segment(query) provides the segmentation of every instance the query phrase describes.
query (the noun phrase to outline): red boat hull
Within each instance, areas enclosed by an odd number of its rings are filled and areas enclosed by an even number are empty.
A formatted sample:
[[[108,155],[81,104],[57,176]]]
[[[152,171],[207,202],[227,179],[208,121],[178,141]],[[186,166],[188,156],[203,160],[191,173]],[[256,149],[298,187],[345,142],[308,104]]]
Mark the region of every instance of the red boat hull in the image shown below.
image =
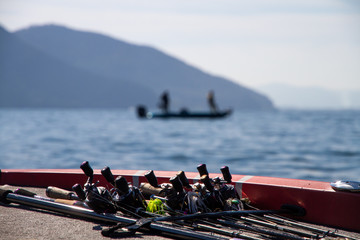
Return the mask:
[[[239,175],[232,175],[232,180],[239,193],[245,194],[250,200],[252,205],[261,209],[279,209],[284,204],[289,204],[301,206],[306,210],[306,216],[298,218],[299,220],[360,232],[360,193],[340,192],[333,190],[328,182],[324,182],[279,178]],[[87,178],[80,169],[38,169],[34,170],[2,169],[0,176],[0,185],[8,184],[11,185],[41,187],[54,186],[66,189],[70,189],[76,183],[84,184]],[[147,171],[143,170],[111,170],[114,176],[123,176],[136,187],[142,182],[146,182],[144,175]],[[155,171],[159,183],[168,182],[169,178],[175,175],[178,172],[168,171]],[[94,181],[99,180],[101,185],[110,187],[105,178],[101,175],[100,170],[94,170]],[[191,183],[197,182],[200,177],[198,173],[192,172],[187,172],[186,175]],[[210,174],[210,177],[214,177],[218,174]]]

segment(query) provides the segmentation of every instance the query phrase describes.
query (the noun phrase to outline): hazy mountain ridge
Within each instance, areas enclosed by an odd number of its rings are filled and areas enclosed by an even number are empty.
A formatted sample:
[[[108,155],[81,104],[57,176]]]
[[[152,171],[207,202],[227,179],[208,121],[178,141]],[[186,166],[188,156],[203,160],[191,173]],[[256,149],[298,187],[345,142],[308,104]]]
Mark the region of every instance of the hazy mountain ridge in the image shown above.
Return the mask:
[[[182,107],[195,108],[207,108],[206,101],[206,95],[209,89],[215,90],[216,99],[221,108],[230,107],[237,109],[270,110],[274,107],[268,98],[252,90],[245,88],[226,79],[210,75],[162,52],[150,47],[134,45],[99,34],[72,30],[61,26],[47,25],[48,26],[33,27],[10,34],[3,29],[0,37],[3,50],[7,49],[0,59],[1,94],[11,92],[0,97],[0,106],[15,107],[45,107],[128,107],[143,103],[151,107],[155,107],[161,92],[166,89],[170,91],[171,107],[175,109]],[[36,96],[36,100],[30,98]]]
[[[127,102],[139,101],[132,96],[138,92],[142,92],[142,96],[147,96],[142,100],[147,100],[156,96],[149,90],[131,83],[123,81],[115,81],[76,68],[60,60],[50,56],[38,49],[33,48],[15,36],[1,29],[1,44],[0,49],[1,53],[0,62],[0,106],[3,107],[124,107],[128,106]]]
[[[275,83],[273,84],[269,84],[256,88],[261,92],[265,94],[270,97],[273,101],[276,107],[283,108],[311,109],[360,109],[360,90],[350,90],[346,91],[338,90],[333,90],[317,87],[301,87],[288,85],[286,84]]]

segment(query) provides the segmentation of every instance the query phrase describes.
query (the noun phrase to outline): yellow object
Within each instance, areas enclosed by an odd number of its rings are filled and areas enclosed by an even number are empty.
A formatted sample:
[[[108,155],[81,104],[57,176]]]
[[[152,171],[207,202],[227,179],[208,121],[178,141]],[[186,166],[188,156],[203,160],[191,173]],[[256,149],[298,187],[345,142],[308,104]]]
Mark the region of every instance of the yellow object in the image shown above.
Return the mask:
[[[158,199],[154,198],[156,199],[151,199],[148,203],[146,210],[146,211],[158,214],[163,214],[161,215],[165,214],[164,207],[164,205],[160,199]]]

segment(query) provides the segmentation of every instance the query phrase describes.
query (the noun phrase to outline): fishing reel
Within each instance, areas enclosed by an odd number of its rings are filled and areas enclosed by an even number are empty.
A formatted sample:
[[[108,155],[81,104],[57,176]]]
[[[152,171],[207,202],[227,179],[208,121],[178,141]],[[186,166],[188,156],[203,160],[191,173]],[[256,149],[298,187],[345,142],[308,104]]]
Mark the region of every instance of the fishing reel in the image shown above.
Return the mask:
[[[210,178],[205,164],[200,164],[197,168],[201,177],[201,184],[200,182],[190,185],[188,179],[183,171],[179,171],[174,177],[170,178],[169,183],[163,183],[159,185],[153,170],[148,171],[145,175],[148,183],[143,183],[140,185],[140,189],[144,196],[148,199],[155,197],[162,200],[169,210],[178,211],[185,213],[209,212],[223,210],[242,210],[242,205],[239,196],[234,186],[230,185],[232,177],[227,166],[222,167],[221,170],[223,178],[218,177],[211,179]]]
[[[181,209],[181,200],[183,197],[184,192],[182,184],[178,178],[179,177],[172,177],[169,183],[163,183],[159,185],[157,178],[153,170],[150,170],[144,175],[148,182],[149,183],[142,183],[140,186],[141,192],[149,199],[160,199],[163,203],[167,209],[175,211]]]
[[[180,170],[177,174],[177,176],[181,183],[183,188],[183,192],[185,189],[185,195],[183,199],[182,208],[183,211],[189,214],[192,214],[200,212],[205,213],[205,212],[209,212],[209,208],[206,205],[202,199],[202,192],[205,192],[205,189],[201,184],[197,183],[190,185],[188,180],[184,172]]]
[[[184,172],[180,171],[174,176],[169,179],[169,183],[163,183],[159,185],[156,177],[153,171],[151,170],[144,175],[149,183],[142,183],[140,188],[142,192],[146,194],[148,197],[153,198],[161,199],[169,210],[178,211],[189,213],[206,212],[208,210],[206,206],[203,202],[198,192],[191,191],[192,187],[189,182]]]
[[[80,166],[80,167],[88,178],[85,184],[83,189],[79,183],[75,184],[72,188],[80,199],[84,201],[93,210],[98,213],[116,213],[116,206],[113,204],[111,195],[109,191],[104,187],[97,187],[99,181],[93,184],[93,170],[90,165],[88,161],[84,161]]]
[[[110,191],[112,200],[117,207],[117,209],[122,211],[126,208],[131,207],[135,209],[136,211],[140,209],[145,210],[147,206],[145,198],[137,187],[130,185],[127,181],[124,176],[119,176],[115,179],[109,167],[107,166],[100,171],[104,177],[113,187]]]
[[[228,166],[224,166],[219,170],[221,170],[223,177],[224,181],[220,181],[219,186],[219,190],[225,200],[225,203],[224,210],[233,210],[237,211],[245,209],[244,208],[243,203],[240,201],[240,197],[235,187],[235,186],[230,184],[232,181],[232,177],[230,173],[229,168]],[[214,180],[215,184],[218,182],[216,178]]]
[[[239,210],[243,209],[242,203],[239,199],[239,196],[234,186],[228,183],[231,183],[232,177],[230,173],[229,169],[226,165],[220,169],[223,175],[223,179],[216,177],[212,179],[209,178],[209,175],[205,164],[199,164],[197,169],[201,177],[200,178],[201,182],[205,185],[206,192],[202,191],[203,195],[203,199],[206,204],[212,211],[225,210]]]
[[[156,198],[161,200],[168,209],[172,210],[176,210],[180,209],[178,199],[181,194],[182,188],[183,187],[178,184],[181,184],[178,179],[170,179],[170,182],[175,182],[176,180],[176,183],[174,183],[176,187],[171,183],[163,183],[159,185],[158,182],[157,178],[153,170],[150,170],[144,175],[148,182],[149,183],[143,183],[140,185],[140,189],[143,194],[149,199]]]

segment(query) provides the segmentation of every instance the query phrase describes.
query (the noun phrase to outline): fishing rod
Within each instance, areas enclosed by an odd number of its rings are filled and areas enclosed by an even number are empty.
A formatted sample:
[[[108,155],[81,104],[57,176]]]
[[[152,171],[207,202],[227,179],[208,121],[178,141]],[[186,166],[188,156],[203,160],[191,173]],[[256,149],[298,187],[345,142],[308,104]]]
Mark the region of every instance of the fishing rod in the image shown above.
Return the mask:
[[[75,192],[70,191],[56,187],[52,186],[48,186],[46,189],[46,195],[51,198],[63,199],[72,200],[80,200],[80,199],[75,193]]]
[[[112,202],[114,203],[118,210],[122,210],[121,206],[126,207],[130,206],[137,209],[145,210],[147,206],[145,198],[137,187],[130,185],[127,181],[123,176],[118,176],[115,180],[110,168],[107,166],[101,170],[101,173],[104,177],[113,187],[110,191],[111,192]]]
[[[220,169],[223,176],[223,180],[218,177],[213,179],[209,179],[207,169],[205,164],[200,164],[197,168],[200,175],[202,175],[200,179],[204,184],[206,189],[211,193],[215,195],[210,199],[218,199],[218,202],[222,201],[223,198],[228,204],[230,199],[232,203],[241,203],[240,201],[236,201],[239,197],[233,185],[228,185],[225,183],[231,183],[232,177],[228,167],[224,166]],[[296,215],[304,215],[305,213],[304,209],[296,206],[283,205],[280,213],[280,211],[271,212],[271,214],[278,213],[276,214],[284,213]],[[229,221],[217,219],[223,225],[227,225],[241,227],[247,229],[247,225],[239,225],[229,224]],[[285,238],[290,237],[294,239],[299,239],[299,237],[293,236],[286,236],[285,234]],[[243,209],[243,204],[236,206],[236,209]],[[221,214],[217,215],[222,218],[226,218],[225,214]],[[280,236],[284,236],[283,234],[274,233],[273,235]],[[294,233],[299,234],[299,231],[289,231],[290,233]],[[307,234],[306,237],[313,237],[314,235]],[[240,214],[241,215],[236,217],[244,218],[244,215]],[[202,215],[205,217],[208,217],[204,215],[210,215],[213,213]],[[215,187],[219,191],[217,192],[215,191]],[[234,212],[230,214],[238,215]],[[263,224],[263,226],[268,226],[270,225]],[[231,207],[227,207],[230,209],[235,209]],[[258,232],[262,232],[261,228]],[[276,228],[280,230],[280,227]],[[251,213],[248,214],[251,215]],[[229,218],[229,216],[226,217]]]
[[[180,210],[187,213],[206,212],[224,210],[241,210],[242,206],[241,202],[234,186],[225,183],[231,183],[231,175],[227,166],[220,168],[223,174],[224,180],[219,178],[209,179],[208,172],[205,164],[200,164],[197,168],[201,176],[201,183],[196,183],[191,186],[184,172],[180,171],[174,176],[169,179],[169,183],[164,183],[159,185],[153,170],[148,171],[145,175],[148,183],[141,183],[140,188],[141,191],[148,199],[152,196],[156,196],[163,200],[167,207],[172,210]]]
[[[62,189],[55,187],[48,187],[46,190],[46,195],[49,197],[61,199],[79,199],[73,192]],[[249,222],[275,229],[280,229],[284,231],[297,234],[314,239],[319,238],[313,235],[287,228],[283,226],[279,227],[278,225],[275,225],[261,221],[253,220],[242,216],[241,219]],[[230,226],[251,231],[263,233],[267,233],[270,235],[274,235],[280,237],[286,237],[290,239],[297,239],[292,236],[276,233],[263,231],[263,229],[251,228],[251,227],[232,223],[230,224],[221,220],[216,221],[213,223],[219,223],[225,226]],[[239,236],[239,234],[234,232],[209,226],[208,227],[209,222],[197,221],[196,227],[197,229],[210,231],[228,236]],[[109,167],[105,167],[101,172],[110,184],[115,185],[115,181],[113,176]],[[15,190],[14,193],[23,195],[27,196],[43,198],[27,190],[18,188],[20,189]],[[182,170],[176,174],[182,182],[188,183],[188,179],[186,177],[184,172]],[[81,206],[86,206],[83,202],[79,201],[68,201],[68,204],[78,205],[82,202]],[[247,236],[247,239],[253,239],[253,237]],[[222,167],[222,172],[225,167]],[[53,200],[51,199],[43,199],[46,200]],[[133,212],[128,210],[127,210],[127,212]],[[133,209],[134,212],[137,209]],[[243,238],[245,236],[241,235]],[[179,185],[177,188],[179,189]],[[136,216],[140,217],[139,215]],[[230,179],[231,182],[231,176]],[[226,181],[229,182],[229,180]],[[186,187],[189,188],[189,186]],[[227,218],[230,219],[230,217]]]
[[[206,189],[211,190],[207,192],[209,198],[213,199],[220,199],[217,203],[215,200],[215,204],[218,203],[218,207],[223,208],[225,199],[221,199],[222,198],[220,191],[222,191],[227,196],[226,200],[230,198],[239,197],[235,189],[220,183],[231,183],[231,175],[227,166],[222,167],[221,172],[223,173],[224,181],[217,178],[210,180],[207,174],[208,174],[205,164],[198,165],[198,168],[199,173],[202,174],[201,180],[204,184]],[[219,218],[223,218],[226,216],[230,216],[234,215],[239,216],[247,216],[252,213],[260,214],[260,215],[272,213],[290,213],[289,209],[283,209],[279,210],[272,210],[251,212],[247,211],[241,211],[206,213],[191,214],[187,215],[179,216],[162,217],[156,218],[152,221],[166,221],[177,222],[181,220],[195,220],[199,223],[199,219]],[[273,236],[280,237],[286,239],[295,239],[297,240],[302,238],[284,233],[278,233],[270,231],[242,225],[232,223],[218,220],[220,222],[214,222],[227,226],[241,228],[250,231],[266,234]],[[177,182],[176,178],[172,177],[170,181],[177,192],[183,192],[183,186]],[[179,172],[176,176],[184,182],[184,185],[190,186],[184,172]],[[148,181],[152,183],[153,187],[158,186],[156,177],[155,177],[154,173],[150,171],[148,174],[152,178]],[[216,184],[219,191],[215,192],[214,185]],[[205,224],[209,224],[209,222],[205,222]],[[227,234],[228,232],[224,233]]]
[[[163,224],[169,226],[178,226],[183,228],[185,227],[190,228],[193,230],[209,232],[213,237],[213,234],[217,234],[229,237],[241,237],[241,239],[258,240],[260,238],[252,237],[237,230],[225,228],[219,228],[218,226],[212,225],[208,223],[203,224],[200,220],[195,223],[175,221],[170,222],[160,222]],[[127,233],[127,231],[118,233],[116,230],[121,229],[121,230],[125,227],[127,229],[131,229],[131,231],[136,232],[137,230],[150,223],[154,223],[152,218],[142,218],[137,220],[137,222],[133,224],[119,224],[115,226],[107,228],[102,230],[102,234],[105,236],[114,236],[114,237],[122,236]],[[111,234],[116,233],[115,236]]]
[[[240,229],[266,236],[276,237],[276,239],[300,240],[304,240],[304,238],[297,235],[292,234],[284,232],[279,232],[268,230],[268,229],[255,226],[243,223],[242,224],[238,222],[230,221],[222,218],[215,221],[213,221],[222,226],[231,227],[231,228]]]
[[[116,229],[120,227],[122,228],[127,227],[127,231],[120,234],[122,236],[129,236],[137,231],[149,222],[143,219],[139,219],[134,223],[127,223],[124,225],[123,223],[119,225]],[[224,229],[219,229],[201,224],[196,224],[196,226],[192,225],[191,227],[196,229],[199,230],[211,231],[211,232],[233,237],[237,236],[241,236],[240,235],[233,231],[228,231]],[[115,228],[111,229],[111,228],[107,229],[104,229],[102,232],[103,235],[107,236],[111,235],[110,234]],[[245,239],[250,239],[252,240],[257,238],[252,238],[248,237]],[[51,199],[43,198],[43,200],[45,200],[49,201]],[[182,226],[186,226],[186,224],[182,224]],[[116,236],[120,236],[118,232]],[[35,194],[31,194],[32,196]]]
[[[153,170],[151,170],[144,174],[149,183],[142,183],[140,187],[142,193],[150,199],[151,199],[145,211],[142,209],[134,209],[133,204],[134,199],[130,198],[121,205],[126,208],[126,212],[140,218],[135,224],[125,226],[132,229],[130,231],[134,232],[153,219],[160,216],[153,213],[160,212],[165,213],[165,209],[167,213],[177,215],[180,213],[175,210],[180,210],[186,193],[183,188],[180,178],[180,176],[184,182],[188,180],[183,172],[169,179],[169,183],[159,185]],[[171,223],[175,223],[183,227],[187,226],[197,230],[204,230],[224,234],[227,236],[236,236],[232,233],[224,230],[219,230],[208,226],[192,225],[177,221]],[[100,171],[104,177],[114,188],[110,191],[117,192],[113,175],[109,167],[106,167]],[[119,223],[117,226],[111,227],[102,231],[102,234],[106,236],[113,234],[119,235],[118,229],[123,229],[124,225]],[[162,201],[166,204],[165,208],[157,208],[157,206],[164,205]],[[120,236],[127,235],[128,233],[120,232]],[[161,196],[154,197],[154,193]],[[189,187],[189,183],[185,185]],[[158,200],[158,204],[154,204]]]
[[[286,226],[290,226],[295,228],[299,228],[308,231],[315,233],[323,237],[327,236],[344,238],[347,239],[354,240],[356,239],[352,237],[344,234],[338,233],[336,229],[332,231],[326,230],[317,227],[306,225],[308,224],[301,223],[296,221],[292,219],[289,219],[283,216],[276,215],[268,215],[264,214],[266,215],[260,216],[250,215],[250,217],[264,221],[265,220],[276,224],[274,225],[281,224],[282,224]],[[251,206],[254,210],[255,208]],[[248,220],[247,217],[246,220]]]
[[[204,212],[208,212],[209,210],[202,201],[200,192],[205,195],[205,187],[198,184],[191,186],[184,172],[180,171],[173,177],[169,179],[170,183],[166,183],[161,185],[158,184],[157,178],[152,170],[151,170],[144,174],[149,183],[142,183],[140,188],[142,192],[146,192],[148,196],[154,193],[160,193],[162,196],[152,196],[152,198],[160,199],[172,207],[169,212],[171,215],[183,215],[183,212],[176,212],[176,210],[181,210],[190,213],[196,213],[200,209]],[[176,219],[176,216],[173,218],[153,218],[155,221],[168,219],[170,222],[194,227],[198,230],[204,230],[209,231],[227,236],[240,236],[244,238],[244,234],[239,234],[238,231],[211,226],[212,224],[203,220],[200,221],[197,214],[195,217],[188,218],[190,217]],[[232,179],[227,167],[228,179]],[[249,236],[245,239],[258,239]],[[197,193],[190,191],[190,189],[197,191]],[[202,169],[206,170],[205,164]],[[201,209],[196,207],[201,205]],[[182,220],[187,220],[187,222],[183,222]],[[193,219],[192,223],[188,222]]]
[[[80,200],[76,200],[64,199],[64,197],[68,197],[69,196],[65,196],[60,193],[60,195],[56,193],[52,193],[48,194],[54,197],[45,197],[37,195],[37,194],[22,188],[18,188],[12,193],[16,194],[31,197],[36,198],[42,200],[60,203],[77,206],[90,209],[89,208],[86,203]],[[55,189],[55,191],[59,191],[61,189]],[[50,190],[53,191],[53,190],[54,189]]]
[[[250,236],[244,236],[244,234],[233,231],[231,231],[224,229],[220,229],[213,226],[208,226],[209,222],[202,224],[202,222],[197,219],[197,223],[195,224],[190,225],[192,224],[181,223],[183,225],[191,226],[197,230],[201,230],[210,231],[227,236],[236,237],[236,236],[240,236],[245,239],[257,239],[256,237]],[[259,229],[246,226],[245,224],[245,228],[241,225],[234,225],[233,221],[229,223],[223,222],[220,220],[214,223],[219,223],[219,222],[225,226],[232,226],[237,228],[238,229],[244,229],[250,231],[266,234],[289,239],[300,239],[289,235],[276,233],[267,231],[263,231],[263,229]],[[18,189],[14,191],[14,193],[19,194],[26,194],[34,197],[35,193],[22,189]],[[310,237],[313,239],[318,239],[319,237],[318,236],[310,235],[305,235],[303,236]],[[44,198],[44,200],[49,200],[48,198]],[[129,226],[130,229],[135,227]],[[287,230],[282,228],[281,226],[281,230]],[[300,232],[296,232],[294,233],[300,234]],[[253,215],[249,214],[251,215],[249,216],[255,216]],[[58,189],[61,190],[63,189]]]
[[[68,205],[30,197],[15,194],[10,190],[0,188],[0,199],[2,202],[7,204],[14,203],[25,205],[55,212],[66,214],[73,216],[78,217],[89,219],[94,221],[98,221],[110,223],[118,223],[135,224],[137,220],[125,217],[116,216],[111,214],[97,213],[93,210],[87,209],[81,207],[73,206]],[[157,223],[150,223],[147,225],[141,225],[143,226],[137,230],[140,231],[144,231],[153,230],[158,232],[162,232],[174,236],[179,236],[183,238],[195,239],[199,239],[220,240],[225,238],[213,236],[208,234],[200,233],[186,229],[181,229]]]
[[[200,164],[197,168],[200,175],[203,174],[203,175],[200,179],[205,182],[205,186],[210,192],[214,192],[214,185],[218,185],[217,187],[222,196],[226,196],[225,199],[233,199],[239,197],[232,184],[231,186],[225,184],[221,185],[219,183],[224,181],[227,183],[231,183],[232,178],[228,167],[226,165],[220,169],[223,175],[223,181],[219,180],[219,178],[215,178],[211,180],[206,176],[208,176],[208,172],[205,164]],[[282,205],[282,212],[275,212],[277,211],[261,214],[251,214],[249,211],[249,215],[255,216],[269,214],[287,214],[298,215],[298,216],[306,214],[305,210],[301,207],[289,205]],[[244,228],[247,228],[247,225],[243,225],[235,224],[225,220],[217,219],[222,224]],[[234,217],[240,218],[244,220],[246,215],[238,215],[234,214],[233,216],[227,215],[229,216],[221,216],[221,218],[225,218]],[[282,226],[277,228],[273,226],[265,224],[267,223],[255,222],[259,225],[270,227],[277,229],[285,230]],[[290,231],[288,232],[304,235],[297,231]],[[314,235],[304,234],[308,237],[314,237]],[[240,209],[244,209],[242,204]],[[262,232],[261,228],[258,232]],[[283,236],[280,233],[279,236]],[[296,238],[296,236],[292,238]]]
[[[260,239],[255,237],[249,236],[244,236],[244,234],[237,231],[231,231],[224,229],[220,229],[215,227],[209,226],[199,223],[195,225],[188,225],[195,228],[198,230],[202,230],[209,231],[227,236],[234,237],[241,237],[245,239]],[[150,222],[148,221],[144,221],[144,219],[140,219],[135,222],[131,223],[126,222],[126,225],[121,224],[121,227],[128,226],[128,229],[129,227],[131,233],[135,233],[135,231],[138,231]],[[32,201],[30,205],[29,202],[13,201],[15,202],[24,204],[32,206],[39,207],[38,205],[34,205],[34,201]],[[165,221],[166,219],[165,220],[162,216],[161,218],[151,219],[147,219],[152,221],[153,222],[160,221]],[[53,209],[54,208],[49,208],[49,203],[47,203],[44,208],[43,204],[40,208],[49,210],[55,210]],[[83,215],[76,214],[76,216],[80,216],[83,217],[85,216]],[[172,217],[168,219],[169,220],[173,221]],[[107,230],[108,234],[110,233],[110,230]],[[105,230],[104,234],[105,236],[106,234],[106,230]],[[55,211],[60,212],[64,212],[62,211],[57,211],[56,209]],[[39,199],[39,200],[44,201],[46,200]],[[8,195],[7,198],[12,196]],[[47,202],[50,199],[46,199]],[[69,213],[70,212],[66,212],[68,215]],[[50,202],[50,206],[54,207],[52,206]],[[70,213],[72,215],[74,213]],[[24,201],[24,199],[21,200]],[[198,218],[198,216],[195,217]],[[95,215],[98,216],[100,215]],[[180,219],[182,218],[177,218]],[[182,224],[185,225],[187,224]]]
[[[93,183],[93,170],[90,165],[88,161],[84,161],[80,166],[84,173],[88,178],[85,184],[83,189],[80,184],[76,183],[72,188],[79,198],[84,201],[93,210],[98,213],[116,213],[117,210],[115,205],[112,200],[112,197],[109,191],[105,187],[97,186],[100,182]]]
[[[157,179],[152,169],[145,174],[145,178],[147,179],[148,183],[141,183],[140,186],[141,191],[148,199],[155,198],[161,199],[166,209],[169,210],[170,214],[178,214],[181,212],[194,213],[199,211],[204,212],[209,211],[207,207],[203,202],[200,195],[201,195],[198,190],[190,185],[183,171],[178,172],[177,174],[169,179],[169,183],[163,183],[159,186]],[[191,188],[191,189],[195,191],[188,190]]]
[[[264,234],[277,237],[283,239],[288,239],[299,240],[304,238],[284,233],[279,233],[254,227],[249,226],[242,224],[238,224],[228,221],[223,220],[219,220],[219,218],[230,216],[247,216],[251,214],[254,215],[260,215],[278,213],[290,213],[289,209],[282,209],[278,210],[253,210],[231,211],[216,212],[204,213],[191,214],[179,216],[169,216],[163,217],[145,218],[149,221],[154,222],[170,222],[195,227],[200,230],[204,230],[233,237],[237,236],[238,237],[243,235],[238,232],[213,227],[208,225],[210,223],[201,221],[201,219],[218,219],[215,223],[230,227],[239,229],[239,228],[260,234]],[[142,218],[132,225],[136,225],[137,228],[141,228],[143,225],[149,223]],[[118,229],[123,227],[123,225],[119,225],[106,230],[113,232]],[[194,219],[195,223],[191,224],[187,222]],[[187,221],[183,223],[179,223],[179,221]]]
[[[220,169],[222,173],[223,178],[216,177],[212,179],[209,176],[207,169],[206,164],[200,164],[197,168],[200,175],[200,181],[204,183],[203,198],[206,204],[212,211],[225,210],[225,211],[230,210],[244,210],[243,205],[237,192],[234,186],[229,184],[232,182],[232,177],[229,170],[229,166],[224,166]]]
[[[149,171],[150,181],[140,185],[148,184],[159,196],[155,197],[172,207],[164,210],[172,216],[162,216],[145,211],[146,202],[144,197],[138,199],[133,197],[139,193],[141,197],[147,188],[138,189],[130,185],[123,176],[119,176],[115,179],[109,167],[105,167],[101,173],[113,188],[109,192],[106,188],[96,186],[100,182],[93,183],[93,171],[88,162],[83,162],[80,167],[88,178],[83,189],[80,184],[75,184],[73,188],[77,196],[72,192],[64,192],[62,198],[69,198],[74,197],[90,204],[93,213],[103,216],[110,216],[107,203],[110,202],[115,209],[134,215],[137,219],[126,217],[120,219],[125,221],[99,220],[111,223],[121,223],[114,227],[103,229],[102,235],[112,234],[121,227],[127,231],[119,234],[134,234],[138,231],[156,230],[152,225],[159,225],[166,227],[182,226],[182,230],[195,232],[194,230],[206,231],[230,237],[240,237],[244,239],[305,239],[301,236],[314,239],[320,237],[305,233],[303,234],[297,231],[289,232],[300,236],[294,236],[291,234],[274,232],[251,225],[254,224],[272,228],[269,223],[258,221],[250,218],[265,218],[275,216],[279,214],[290,214],[294,215],[305,214],[304,209],[294,206],[284,206],[277,210],[246,210],[239,204],[238,195],[233,185],[229,185],[232,178],[228,167],[224,166],[220,169],[224,178],[210,178],[205,164],[199,165],[200,182],[190,185],[184,172],[180,171],[173,177],[169,179],[169,183],[159,185],[153,170]],[[208,205],[197,211],[191,210],[192,202],[186,198],[195,196]],[[16,192],[1,193],[0,199],[8,202]],[[51,202],[47,204],[57,204],[49,199],[43,199],[33,194],[31,197],[37,200]],[[343,235],[333,235],[323,230],[323,236],[334,236],[338,237]],[[282,226],[276,226],[278,230],[290,231]],[[15,201],[24,201],[26,205],[35,206],[23,199]],[[39,208],[55,211],[50,208]],[[241,224],[240,220],[248,222]],[[223,212],[215,212],[220,209]],[[129,222],[123,219],[130,219]],[[229,210],[225,209],[230,206]],[[246,205],[249,209],[250,205]]]
[[[223,179],[218,178],[210,179],[205,164],[202,164],[197,167],[199,172],[202,175],[200,179],[203,184],[199,189],[199,184],[195,187],[190,185],[183,171],[178,172],[176,176],[170,178],[170,182],[166,188],[163,187],[158,193],[164,192],[166,197],[166,201],[172,205],[174,210],[184,210],[184,197],[191,192],[185,190],[193,189],[198,190],[207,201],[205,202],[214,210],[225,207],[225,200],[238,197],[238,195],[232,185],[228,185],[225,183],[231,183],[231,175],[227,166],[220,168],[223,175]],[[105,202],[112,200],[118,211],[126,209],[126,213],[131,213],[137,217],[150,217],[143,208],[140,212],[135,203],[139,202],[142,208],[146,204],[144,198],[140,198],[140,201],[132,197],[138,194],[141,196],[138,189],[133,187],[127,183],[126,179],[119,175],[115,180],[109,167],[105,167],[101,172],[104,177],[114,187],[110,190],[112,199],[108,198],[107,190],[101,190],[92,182],[93,178],[93,171],[88,162],[83,162],[80,167],[88,178],[87,182],[83,185],[86,191],[76,191],[77,195],[85,201],[93,203],[92,207],[95,211],[100,209],[105,212],[107,207],[96,206],[99,202],[103,204],[104,198],[100,193],[105,192]],[[199,219],[207,219],[222,218],[236,216],[248,216],[254,214],[251,210],[246,212],[233,211],[228,215],[226,211],[220,213],[208,213],[201,216],[197,213],[194,217],[190,215],[165,217],[167,220],[163,217],[155,218],[154,222],[159,221],[166,221],[175,222],[196,220],[197,229],[201,227],[217,233],[222,232],[227,236],[235,236],[227,230],[222,229],[218,229],[208,226],[209,222],[200,221]],[[153,188],[162,188],[157,184],[157,179],[153,171],[149,171],[147,179]],[[261,215],[268,214],[282,213],[289,212],[283,209],[274,211],[272,210],[260,210],[256,213]],[[224,220],[217,220],[217,224],[241,228],[241,227],[232,222]],[[134,224],[140,227],[144,224]],[[73,189],[76,190],[76,184]],[[133,225],[128,227],[134,228]],[[120,204],[123,207],[120,209]],[[131,208],[130,210],[125,208]]]
[[[145,175],[148,181],[147,184],[142,183],[140,187],[141,193],[136,187],[127,188],[127,181],[122,188],[122,189],[126,188],[126,191],[122,190],[118,191],[118,187],[111,171],[109,167],[105,167],[101,172],[105,178],[114,188],[110,190],[113,195],[113,200],[118,207],[122,206],[122,207],[126,208],[126,212],[139,217],[152,217],[150,213],[154,213],[161,212],[165,213],[165,209],[170,214],[176,215],[180,213],[175,211],[187,209],[188,212],[188,204],[184,204],[184,200],[187,196],[187,192],[183,188],[181,180],[184,181],[186,186],[190,186],[184,172],[180,172],[169,180],[170,183],[161,184],[159,187],[157,178],[152,170],[148,171]],[[141,204],[133,204],[138,200],[135,198],[126,198],[119,205],[119,200],[114,197],[118,192],[129,192],[127,194],[133,196],[137,194],[141,196]],[[142,193],[150,199],[152,195],[153,200],[150,200],[149,204],[147,205],[143,196]],[[157,199],[162,199],[157,204],[153,204]],[[164,205],[163,202],[165,203],[166,207],[156,208],[159,206]],[[154,192],[161,196],[155,197]],[[123,178],[120,175],[117,179]],[[119,209],[123,211],[125,209]],[[146,207],[146,211],[144,211]]]
[[[315,234],[302,231],[301,231],[298,229],[289,228],[288,226],[281,225],[266,221],[262,220],[257,220],[254,215],[251,215],[248,217],[241,216],[241,219],[227,218],[232,221],[237,221],[242,220],[243,222],[257,225],[269,228],[286,232],[299,235],[305,237],[313,239],[318,239],[320,238],[319,235],[315,235]],[[253,219],[249,217],[254,217],[254,219]]]

